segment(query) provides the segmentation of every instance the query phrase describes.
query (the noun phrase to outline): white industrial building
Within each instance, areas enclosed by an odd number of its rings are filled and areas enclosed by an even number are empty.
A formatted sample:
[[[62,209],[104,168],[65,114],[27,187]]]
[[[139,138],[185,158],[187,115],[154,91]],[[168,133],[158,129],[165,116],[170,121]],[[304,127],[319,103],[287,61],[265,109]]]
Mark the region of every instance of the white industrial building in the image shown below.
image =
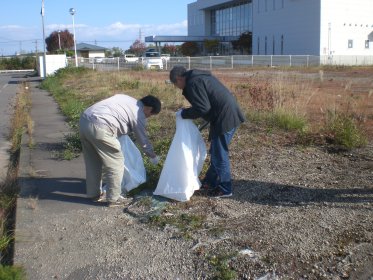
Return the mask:
[[[373,56],[373,0],[243,0],[199,0],[188,5],[188,37],[209,37],[222,38],[221,42],[227,42],[226,38],[236,38],[243,32],[247,31],[252,32],[252,55],[304,55],[327,56]]]

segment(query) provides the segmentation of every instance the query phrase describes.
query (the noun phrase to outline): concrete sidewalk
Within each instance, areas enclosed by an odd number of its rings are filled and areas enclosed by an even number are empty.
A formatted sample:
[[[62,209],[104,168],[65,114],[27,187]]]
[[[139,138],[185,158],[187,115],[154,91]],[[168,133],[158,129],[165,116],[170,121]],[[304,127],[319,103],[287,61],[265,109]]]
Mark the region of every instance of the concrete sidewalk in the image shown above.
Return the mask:
[[[61,275],[55,267],[64,262],[63,258],[52,259],[42,250],[48,250],[49,242],[59,242],[54,235],[57,234],[48,228],[55,218],[62,214],[67,215],[76,211],[92,208],[101,208],[91,204],[85,197],[84,163],[81,157],[70,161],[58,159],[57,153],[62,151],[64,138],[70,131],[69,127],[66,122],[53,98],[45,91],[39,89],[40,82],[30,80],[32,102],[31,117],[34,123],[34,128],[31,138],[26,132],[23,137],[20,157],[19,182],[21,188],[20,195],[17,201],[15,239],[14,264],[23,266],[26,270],[28,279],[51,279],[56,276],[61,280]],[[29,146],[30,140],[33,144]]]

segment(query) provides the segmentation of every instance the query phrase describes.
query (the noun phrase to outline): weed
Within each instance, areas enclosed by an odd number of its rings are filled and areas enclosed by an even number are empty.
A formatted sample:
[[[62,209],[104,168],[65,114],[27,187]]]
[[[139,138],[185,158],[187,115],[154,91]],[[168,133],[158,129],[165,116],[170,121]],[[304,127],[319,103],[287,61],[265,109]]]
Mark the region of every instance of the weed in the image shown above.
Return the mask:
[[[191,238],[193,232],[203,227],[203,222],[205,221],[206,217],[202,215],[187,214],[183,213],[184,214],[170,216],[158,215],[151,216],[149,219],[150,224],[158,227],[163,228],[167,225],[171,225],[175,227],[180,231],[181,235],[185,238]]]
[[[26,276],[25,272],[23,268],[18,266],[6,266],[0,265],[0,279],[9,280],[21,280],[26,279]]]
[[[327,121],[325,129],[327,136],[328,140],[335,144],[340,145],[348,149],[351,149],[356,147],[360,147],[366,145],[367,139],[359,128],[356,123],[352,117],[342,113],[335,113],[329,112],[327,117]]]
[[[214,255],[208,258],[209,264],[213,267],[215,274],[214,272],[214,277],[211,279],[222,280],[229,280],[236,279],[237,277],[237,273],[230,267],[229,262],[232,258],[236,256],[236,254],[217,254],[219,255]]]
[[[140,81],[138,80],[123,80],[117,85],[118,89],[123,90],[129,90],[138,89],[140,85]]]

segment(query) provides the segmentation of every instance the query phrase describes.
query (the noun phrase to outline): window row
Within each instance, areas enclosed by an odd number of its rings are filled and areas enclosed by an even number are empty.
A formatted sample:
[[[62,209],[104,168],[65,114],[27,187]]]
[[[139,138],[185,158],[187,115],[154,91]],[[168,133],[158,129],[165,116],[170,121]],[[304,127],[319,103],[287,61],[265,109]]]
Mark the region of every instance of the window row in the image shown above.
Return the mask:
[[[211,35],[228,36],[238,36],[244,32],[252,31],[252,3],[247,1],[242,2],[233,6],[216,9],[211,11]]]
[[[354,43],[352,39],[351,39],[349,40],[348,41],[348,48],[351,49],[353,48]],[[369,49],[370,47],[370,42],[369,40],[365,40],[365,46],[364,44],[365,49]]]

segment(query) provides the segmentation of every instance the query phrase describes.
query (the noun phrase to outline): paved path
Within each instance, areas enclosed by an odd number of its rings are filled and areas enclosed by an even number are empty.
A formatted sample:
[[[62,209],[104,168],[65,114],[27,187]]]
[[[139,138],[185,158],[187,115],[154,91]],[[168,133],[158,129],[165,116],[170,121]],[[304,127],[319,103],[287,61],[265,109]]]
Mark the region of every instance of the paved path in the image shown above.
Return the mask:
[[[52,279],[59,270],[55,268],[62,259],[58,259],[48,264],[51,258],[39,249],[43,248],[48,250],[48,245],[55,233],[46,228],[53,222],[52,217],[67,215],[72,211],[82,210],[92,207],[85,198],[84,181],[84,164],[81,157],[70,161],[58,159],[57,153],[61,151],[64,138],[70,130],[52,97],[45,91],[39,89],[39,81],[30,81],[32,104],[31,117],[34,123],[32,138],[33,147],[29,149],[29,135],[25,134],[22,140],[19,174],[18,175],[21,188],[20,196],[17,201],[14,264],[24,266],[29,280],[36,279]],[[41,267],[40,263],[45,263],[45,267]]]

